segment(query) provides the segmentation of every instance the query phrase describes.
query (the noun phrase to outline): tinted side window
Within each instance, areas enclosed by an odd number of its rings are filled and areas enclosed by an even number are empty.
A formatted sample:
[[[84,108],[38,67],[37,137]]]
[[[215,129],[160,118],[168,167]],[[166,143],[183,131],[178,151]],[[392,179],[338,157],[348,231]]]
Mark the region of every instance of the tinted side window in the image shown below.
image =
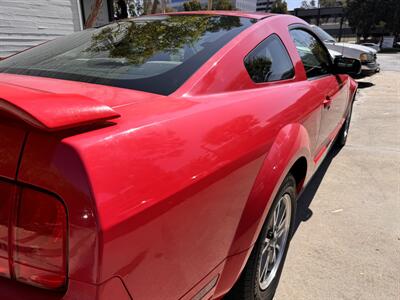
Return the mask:
[[[302,61],[308,78],[311,78],[324,75],[330,73],[330,61],[329,54],[318,40],[313,36],[309,33],[303,30],[299,29],[295,29],[290,31],[292,37]]]
[[[272,35],[261,43],[247,55],[244,61],[245,66],[250,76],[254,82],[258,83],[289,79],[294,76],[294,69],[289,56],[284,46],[278,36]]]

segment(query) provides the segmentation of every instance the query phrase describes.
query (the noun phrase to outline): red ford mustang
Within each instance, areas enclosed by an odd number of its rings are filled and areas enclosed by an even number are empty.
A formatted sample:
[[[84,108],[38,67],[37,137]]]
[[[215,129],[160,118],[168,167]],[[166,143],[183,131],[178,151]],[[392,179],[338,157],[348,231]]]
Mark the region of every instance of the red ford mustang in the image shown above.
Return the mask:
[[[103,27],[87,30],[47,43],[6,59],[0,63],[0,291],[1,299],[119,299],[169,300],[173,299],[271,299],[275,292],[288,248],[294,221],[297,195],[301,192],[335,140],[344,146],[349,126],[352,105],[357,85],[347,74],[359,72],[358,61],[341,58],[332,61],[327,50],[306,23],[292,16],[225,12],[197,12],[156,15],[121,21]]]

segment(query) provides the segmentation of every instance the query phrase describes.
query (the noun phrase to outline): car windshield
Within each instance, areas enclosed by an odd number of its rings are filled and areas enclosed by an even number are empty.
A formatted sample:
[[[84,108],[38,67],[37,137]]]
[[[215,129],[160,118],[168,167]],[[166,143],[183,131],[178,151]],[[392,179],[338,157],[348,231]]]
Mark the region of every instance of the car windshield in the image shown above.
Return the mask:
[[[323,42],[329,42],[334,43],[336,42],[335,38],[330,35],[325,31],[319,27],[315,26],[313,26],[314,31]]]
[[[257,20],[232,16],[192,15],[163,15],[157,16],[143,17],[117,22],[103,27],[85,30],[44,44],[27,51],[11,57],[0,62],[0,73],[9,73],[38,76],[92,83],[127,88],[166,95],[175,91],[203,64],[214,54],[233,38]]]

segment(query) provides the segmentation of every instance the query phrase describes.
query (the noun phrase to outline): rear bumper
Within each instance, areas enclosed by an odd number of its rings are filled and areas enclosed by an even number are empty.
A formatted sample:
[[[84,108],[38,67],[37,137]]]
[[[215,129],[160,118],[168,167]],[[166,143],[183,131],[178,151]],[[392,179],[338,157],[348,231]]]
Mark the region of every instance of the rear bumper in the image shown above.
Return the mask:
[[[99,285],[92,284],[71,280],[69,280],[68,288],[66,292],[62,293],[44,290],[14,281],[0,277],[0,291],[1,299],[14,300],[28,299],[31,300],[107,300],[111,299],[126,300],[130,300],[132,299],[125,287],[122,281],[119,277],[114,277],[107,281]]]

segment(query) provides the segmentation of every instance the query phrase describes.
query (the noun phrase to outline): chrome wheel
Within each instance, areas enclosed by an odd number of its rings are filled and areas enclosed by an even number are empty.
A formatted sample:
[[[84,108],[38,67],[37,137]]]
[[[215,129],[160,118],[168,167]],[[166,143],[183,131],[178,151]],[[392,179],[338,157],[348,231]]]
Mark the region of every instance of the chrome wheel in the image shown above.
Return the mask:
[[[259,285],[261,290],[267,289],[271,282],[272,282],[276,275],[284,253],[288,239],[290,227],[292,207],[291,196],[286,193],[279,200],[267,225],[267,233],[262,248],[260,261],[258,271]]]

